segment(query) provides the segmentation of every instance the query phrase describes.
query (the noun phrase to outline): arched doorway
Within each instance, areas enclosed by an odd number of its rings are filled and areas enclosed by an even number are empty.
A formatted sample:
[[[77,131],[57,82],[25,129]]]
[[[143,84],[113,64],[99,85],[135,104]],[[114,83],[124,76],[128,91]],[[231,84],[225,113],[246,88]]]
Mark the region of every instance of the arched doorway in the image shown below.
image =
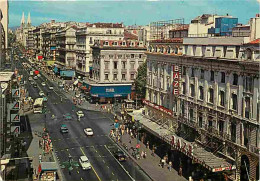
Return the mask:
[[[250,167],[250,163],[248,157],[246,155],[242,155],[241,160],[240,175],[240,180],[243,181],[249,181],[249,177],[250,169],[249,171]]]

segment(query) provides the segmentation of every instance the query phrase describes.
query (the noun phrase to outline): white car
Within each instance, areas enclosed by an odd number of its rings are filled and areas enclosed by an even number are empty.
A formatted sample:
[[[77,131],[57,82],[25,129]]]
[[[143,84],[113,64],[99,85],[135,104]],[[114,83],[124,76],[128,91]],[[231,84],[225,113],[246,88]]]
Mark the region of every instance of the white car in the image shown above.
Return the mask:
[[[43,85],[41,86],[46,86],[46,83],[44,82],[40,83]]]
[[[37,80],[39,78],[36,76],[34,76],[34,80]]]
[[[84,115],[83,111],[77,111],[76,113],[78,117],[84,117]]]
[[[41,96],[45,96],[44,92],[42,91],[40,91],[39,94]]]
[[[33,80],[32,77],[29,77],[29,81],[32,81]]]
[[[92,129],[90,128],[86,128],[85,127],[84,132],[87,136],[93,136],[93,134],[94,134]]]
[[[39,74],[36,76],[41,77],[41,75]]]
[[[79,161],[80,164],[83,170],[87,170],[91,169],[91,165],[88,158],[85,156],[80,156]]]
[[[49,86],[49,90],[53,90],[54,89],[53,86]]]

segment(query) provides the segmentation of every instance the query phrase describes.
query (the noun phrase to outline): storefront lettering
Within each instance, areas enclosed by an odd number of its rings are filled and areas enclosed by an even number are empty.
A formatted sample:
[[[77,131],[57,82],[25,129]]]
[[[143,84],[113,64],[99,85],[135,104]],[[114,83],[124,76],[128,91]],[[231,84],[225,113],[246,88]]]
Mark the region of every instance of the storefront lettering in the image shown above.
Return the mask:
[[[106,92],[115,92],[114,89],[115,88],[106,88]]]
[[[180,79],[179,66],[175,65],[173,67],[173,95],[178,95],[179,93],[179,83]]]
[[[163,112],[172,116],[173,115],[172,111],[167,109],[162,106],[157,105],[150,102],[151,101],[144,100],[143,103],[158,110]]]
[[[171,142],[171,146],[180,150],[187,154],[192,155],[193,155],[193,146],[189,143],[185,141],[185,140],[181,138],[177,138],[176,136],[172,136]]]

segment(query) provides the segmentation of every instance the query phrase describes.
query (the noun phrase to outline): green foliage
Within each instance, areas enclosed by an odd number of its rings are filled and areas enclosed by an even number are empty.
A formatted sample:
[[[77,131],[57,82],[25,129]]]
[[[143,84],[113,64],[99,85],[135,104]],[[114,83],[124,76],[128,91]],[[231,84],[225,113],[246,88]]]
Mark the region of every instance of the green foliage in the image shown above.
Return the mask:
[[[13,43],[15,42],[16,38],[15,34],[10,32],[8,34],[8,45],[9,47],[12,46]]]
[[[137,71],[137,76],[135,82],[135,84],[136,92],[139,98],[145,98],[146,91],[146,87],[144,86],[146,86],[147,76],[147,64],[146,62],[139,66],[139,67]]]

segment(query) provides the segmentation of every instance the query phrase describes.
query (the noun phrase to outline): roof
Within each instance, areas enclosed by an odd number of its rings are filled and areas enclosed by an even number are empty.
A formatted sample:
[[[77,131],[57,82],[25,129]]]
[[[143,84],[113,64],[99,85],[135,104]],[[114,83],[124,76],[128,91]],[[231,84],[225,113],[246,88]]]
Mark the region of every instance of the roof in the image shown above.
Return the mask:
[[[131,33],[127,31],[124,31],[124,39],[127,40],[138,40],[138,36]]]
[[[97,22],[99,23],[92,23],[94,24],[86,23],[87,28],[88,27],[92,27],[101,28],[123,28],[124,27],[123,23],[103,23]]]
[[[255,40],[254,40],[248,43],[249,44],[260,44],[260,38]]]
[[[58,169],[57,164],[54,162],[41,162],[41,167],[42,171],[54,171]]]
[[[85,156],[81,156],[80,158],[83,162],[88,161],[88,158]]]
[[[12,76],[14,73],[15,72],[0,72],[0,82],[6,82],[11,80]]]

